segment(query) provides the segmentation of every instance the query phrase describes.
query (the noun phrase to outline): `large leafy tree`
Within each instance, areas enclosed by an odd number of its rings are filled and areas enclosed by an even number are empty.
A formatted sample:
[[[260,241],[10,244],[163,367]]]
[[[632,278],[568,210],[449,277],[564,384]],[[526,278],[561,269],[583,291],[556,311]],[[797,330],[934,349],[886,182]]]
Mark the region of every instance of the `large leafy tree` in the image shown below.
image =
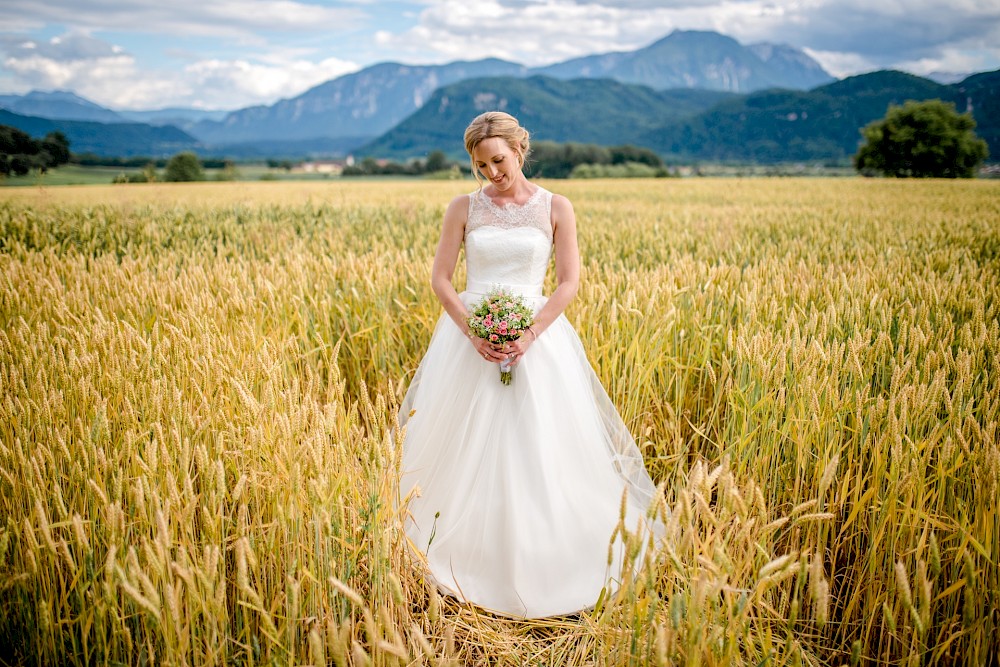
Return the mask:
[[[436,150],[431,152],[428,156],[425,168],[426,172],[431,173],[445,170],[450,166],[444,151]]]
[[[195,153],[187,151],[176,154],[170,158],[166,165],[164,175],[164,180],[170,182],[203,181],[205,178],[203,167],[201,162]]]
[[[50,157],[48,166],[56,166],[68,163],[70,159],[69,141],[63,133],[58,131],[54,131],[45,136],[40,143],[40,151],[45,153]]]
[[[69,142],[61,132],[52,132],[40,140],[36,140],[26,133],[12,126],[0,125],[0,175],[25,175],[34,168],[42,172],[68,162],[70,158]]]
[[[974,134],[976,123],[970,114],[957,114],[954,104],[935,99],[920,102],[908,101],[902,106],[892,105],[883,119],[871,123],[862,130],[865,142],[854,157],[855,168],[863,172],[875,172],[897,177],[969,178],[974,176],[976,169],[988,155],[987,143]]]

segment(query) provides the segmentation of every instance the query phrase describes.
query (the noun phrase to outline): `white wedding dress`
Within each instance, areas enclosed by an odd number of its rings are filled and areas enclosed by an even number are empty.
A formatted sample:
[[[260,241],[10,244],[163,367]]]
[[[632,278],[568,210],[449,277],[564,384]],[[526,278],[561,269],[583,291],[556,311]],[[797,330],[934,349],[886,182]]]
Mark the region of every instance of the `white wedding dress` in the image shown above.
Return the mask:
[[[626,524],[631,531],[644,526],[660,537],[664,526],[645,517],[656,492],[636,445],[585,356],[581,341],[565,316],[560,316],[532,345],[514,370],[510,386],[500,383],[498,364],[486,362],[446,313],[438,321],[430,343],[400,409],[400,422],[405,425],[400,492],[403,498],[416,486],[419,494],[411,499],[405,531],[414,548],[425,554],[432,581],[446,593],[507,617],[532,618],[566,614],[594,606],[604,586],[613,591],[626,563],[619,539],[608,562],[610,539],[618,522],[623,490],[627,489]],[[470,195],[465,241],[467,288],[459,297],[470,308],[494,285],[504,285],[523,295],[537,313],[547,300],[541,293],[552,250],[551,193],[539,188],[524,205],[499,207],[481,191]]]

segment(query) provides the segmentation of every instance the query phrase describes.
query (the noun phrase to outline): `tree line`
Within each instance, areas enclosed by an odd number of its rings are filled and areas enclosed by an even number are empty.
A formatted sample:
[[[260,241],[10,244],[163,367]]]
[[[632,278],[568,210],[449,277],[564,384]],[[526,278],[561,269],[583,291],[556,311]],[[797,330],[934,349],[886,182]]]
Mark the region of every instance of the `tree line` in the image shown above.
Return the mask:
[[[646,148],[629,145],[607,147],[593,144],[573,143],[560,144],[548,141],[533,142],[526,164],[526,171],[530,177],[553,178],[588,177],[600,172],[615,176],[614,170],[601,171],[600,167],[622,167],[622,171],[629,170],[630,175],[669,175],[663,162],[657,154]],[[422,175],[446,173],[450,171],[471,175],[471,164],[466,160],[450,161],[443,151],[437,150],[428,154],[426,161],[416,160],[405,162],[378,160],[371,156],[367,156],[357,164],[344,167],[343,176]]]
[[[150,165],[158,169],[164,169],[171,158],[164,157],[136,156],[127,157],[115,156],[102,156],[89,152],[83,153],[73,153],[70,162],[83,166],[117,167],[122,168],[144,168]],[[233,162],[229,159],[218,157],[197,158],[204,169],[222,169]],[[277,161],[268,160],[269,166],[273,162],[277,163]]]

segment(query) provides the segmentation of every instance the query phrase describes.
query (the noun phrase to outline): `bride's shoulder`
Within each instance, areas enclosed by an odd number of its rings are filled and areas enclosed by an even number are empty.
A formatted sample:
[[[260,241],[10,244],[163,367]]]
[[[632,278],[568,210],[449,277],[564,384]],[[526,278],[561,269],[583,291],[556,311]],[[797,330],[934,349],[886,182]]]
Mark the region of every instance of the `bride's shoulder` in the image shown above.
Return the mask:
[[[561,230],[568,230],[574,234],[576,225],[575,214],[572,204],[568,198],[562,195],[553,194],[551,198],[550,217],[551,223],[554,231]]]
[[[554,215],[559,214],[564,215],[573,213],[573,206],[570,200],[566,196],[558,194],[551,194],[551,209]]]
[[[457,211],[467,212],[472,196],[471,194],[462,194],[454,197],[449,204],[447,210],[448,212]]]
[[[444,215],[444,221],[446,226],[455,226],[463,229],[469,217],[469,207],[470,195],[464,194],[456,196],[452,199],[447,208]]]

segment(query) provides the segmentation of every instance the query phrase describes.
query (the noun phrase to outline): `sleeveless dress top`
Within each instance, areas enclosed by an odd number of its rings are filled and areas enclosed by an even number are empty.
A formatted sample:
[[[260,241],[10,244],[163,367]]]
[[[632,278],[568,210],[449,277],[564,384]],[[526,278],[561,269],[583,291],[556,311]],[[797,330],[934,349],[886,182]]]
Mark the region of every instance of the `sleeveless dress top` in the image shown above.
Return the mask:
[[[663,524],[645,516],[657,493],[633,439],[589,363],[580,339],[564,315],[559,317],[536,339],[514,370],[510,386],[501,384],[497,364],[485,361],[447,314],[442,314],[400,409],[399,422],[405,427],[399,500],[410,496],[405,531],[412,549],[426,565],[428,577],[445,593],[495,613],[520,618],[535,618],[572,613],[594,606],[604,588],[613,592],[627,563],[620,539],[612,543],[624,491],[627,500],[625,522],[630,530],[644,529],[662,537]],[[552,193],[539,187],[523,205],[498,206],[481,190],[470,195],[464,241],[467,272],[467,289],[458,295],[470,310],[494,286],[504,286],[524,296],[536,313],[544,306],[543,285],[553,250]]]

